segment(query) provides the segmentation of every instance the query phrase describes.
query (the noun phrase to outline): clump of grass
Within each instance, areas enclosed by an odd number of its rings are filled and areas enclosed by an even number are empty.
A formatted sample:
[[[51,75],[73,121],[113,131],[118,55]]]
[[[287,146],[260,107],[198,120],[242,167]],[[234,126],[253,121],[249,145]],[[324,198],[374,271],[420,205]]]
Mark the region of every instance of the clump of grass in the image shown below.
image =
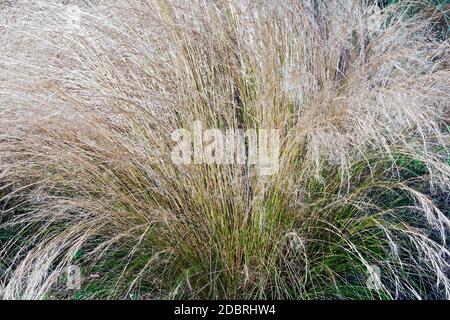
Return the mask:
[[[39,299],[65,293],[59,282],[69,264],[81,265],[84,275],[96,271],[101,277],[72,298],[124,298],[141,294],[151,298],[210,298],[355,299],[450,298],[448,271],[448,203],[444,200],[450,186],[450,167],[448,163],[448,105],[450,90],[449,45],[433,37],[432,21],[420,15],[406,19],[399,4],[380,11],[376,5],[355,1],[213,1],[145,0],[112,4],[107,1],[83,2],[77,22],[63,4],[20,1],[0,14],[0,184],[2,206],[0,232],[15,230],[12,238],[1,244],[0,261],[8,261],[0,297]],[[281,133],[280,172],[263,178],[255,167],[242,165],[176,165],[171,161],[172,132],[197,120],[213,128],[278,128]]]

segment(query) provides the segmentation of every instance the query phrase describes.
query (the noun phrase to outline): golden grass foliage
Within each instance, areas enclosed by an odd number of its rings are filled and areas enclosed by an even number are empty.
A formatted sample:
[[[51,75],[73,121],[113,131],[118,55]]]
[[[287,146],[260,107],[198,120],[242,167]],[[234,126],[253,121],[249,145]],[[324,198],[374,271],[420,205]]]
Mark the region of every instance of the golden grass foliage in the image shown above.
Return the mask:
[[[382,10],[366,1],[287,1],[163,0],[84,1],[69,10],[61,1],[17,1],[0,9],[0,231],[11,236],[0,241],[0,297],[7,299],[40,299],[62,294],[61,280],[68,265],[81,264],[85,276],[94,271],[100,273],[100,289],[83,297],[126,298],[132,291],[153,298],[280,298],[287,299],[338,298],[351,299],[450,298],[448,256],[450,166],[447,161],[449,136],[447,127],[450,89],[449,42],[435,39],[427,17],[405,18],[397,5]],[[273,128],[281,131],[280,172],[263,178],[252,165],[175,165],[169,156],[174,145],[170,133],[179,128],[186,128],[197,119],[212,128]],[[373,266],[380,267],[381,277],[375,276]]]

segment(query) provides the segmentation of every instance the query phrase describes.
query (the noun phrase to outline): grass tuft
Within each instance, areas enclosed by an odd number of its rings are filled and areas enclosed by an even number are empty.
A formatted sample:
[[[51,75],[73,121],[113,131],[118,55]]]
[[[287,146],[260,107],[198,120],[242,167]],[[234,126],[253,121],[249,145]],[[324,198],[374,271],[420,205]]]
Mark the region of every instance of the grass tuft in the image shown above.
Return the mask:
[[[189,1],[168,0],[84,1],[75,8],[58,1],[0,1],[0,249],[0,297],[4,299],[90,298],[168,299],[450,299],[448,235],[450,174],[449,153],[450,50],[448,38],[436,37],[434,15],[419,14],[404,16],[403,2],[380,9],[375,1]],[[280,129],[280,172],[264,178],[250,165],[175,165],[170,156],[174,143],[170,136],[174,130],[188,127],[198,119],[208,128]],[[63,283],[69,265],[80,265],[85,283],[80,291],[68,292]]]

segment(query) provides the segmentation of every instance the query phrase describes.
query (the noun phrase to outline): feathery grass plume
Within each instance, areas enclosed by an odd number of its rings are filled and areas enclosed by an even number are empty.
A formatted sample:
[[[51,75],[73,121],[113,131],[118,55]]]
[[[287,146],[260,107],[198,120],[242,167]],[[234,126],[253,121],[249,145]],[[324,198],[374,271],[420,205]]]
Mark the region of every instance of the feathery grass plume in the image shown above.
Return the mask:
[[[210,1],[152,0],[60,2],[19,0],[0,10],[0,239],[1,297],[5,299],[82,298],[123,298],[137,295],[149,298],[218,298],[347,299],[450,298],[448,235],[450,174],[448,125],[450,84],[449,42],[435,39],[431,20],[420,14],[405,18],[400,4],[381,9],[373,1]],[[261,176],[254,165],[175,165],[171,158],[173,130],[190,127],[194,121],[201,121],[206,128],[280,129],[280,169],[277,175]],[[85,278],[82,290],[69,297],[63,281],[69,265],[80,265]]]

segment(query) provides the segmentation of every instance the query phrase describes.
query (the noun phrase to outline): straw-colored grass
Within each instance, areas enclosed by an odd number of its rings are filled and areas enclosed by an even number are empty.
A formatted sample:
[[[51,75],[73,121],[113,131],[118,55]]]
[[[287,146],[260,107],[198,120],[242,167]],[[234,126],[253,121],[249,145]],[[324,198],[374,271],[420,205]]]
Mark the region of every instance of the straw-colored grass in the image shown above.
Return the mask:
[[[84,298],[176,298],[389,299],[450,298],[448,235],[450,174],[448,121],[450,88],[449,41],[435,38],[431,18],[418,14],[407,18],[397,4],[383,9],[363,1],[209,1],[143,0],[82,2],[79,26],[66,5],[48,1],[18,1],[0,8],[0,282],[0,297],[7,299],[38,299],[68,296],[62,283],[68,265],[80,265],[85,276],[84,289],[74,295]],[[244,165],[176,165],[171,161],[172,131],[188,127],[197,119],[209,128],[278,129],[281,135],[280,171],[274,176],[260,176],[256,167]]]

